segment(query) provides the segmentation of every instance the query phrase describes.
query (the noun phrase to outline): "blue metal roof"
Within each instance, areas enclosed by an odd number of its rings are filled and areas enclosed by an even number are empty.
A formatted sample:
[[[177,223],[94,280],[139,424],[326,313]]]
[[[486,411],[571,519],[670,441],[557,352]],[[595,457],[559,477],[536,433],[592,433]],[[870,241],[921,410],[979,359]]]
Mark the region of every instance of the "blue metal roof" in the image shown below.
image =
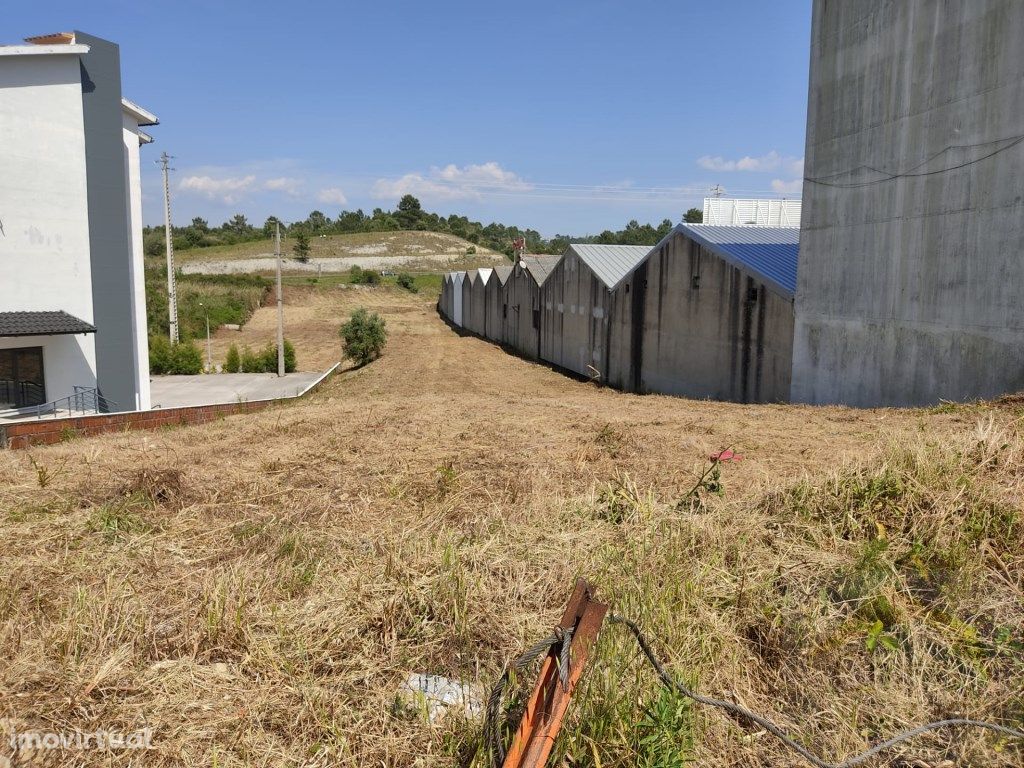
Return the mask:
[[[745,226],[723,226],[692,224],[679,224],[670,235],[679,232],[700,244],[729,263],[760,278],[764,283],[789,299],[794,299],[796,287],[800,229],[795,227]]]

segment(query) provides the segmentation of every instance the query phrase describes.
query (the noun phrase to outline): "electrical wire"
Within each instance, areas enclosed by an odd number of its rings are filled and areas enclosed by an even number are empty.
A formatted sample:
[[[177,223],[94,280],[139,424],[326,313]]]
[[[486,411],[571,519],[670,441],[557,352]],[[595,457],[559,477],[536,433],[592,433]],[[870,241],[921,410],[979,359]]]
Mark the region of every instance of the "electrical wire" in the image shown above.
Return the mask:
[[[967,145],[950,145],[903,172],[893,174],[868,165],[861,165],[852,170],[818,177],[804,177],[804,182],[841,189],[854,189],[872,186],[903,178],[917,178],[937,175],[965,168],[991,158],[1024,142],[1024,135],[1020,135],[987,142]],[[1010,142],[1003,146],[978,158],[945,168],[916,172],[920,168],[952,150],[978,148],[1003,142]],[[861,170],[867,170],[886,175],[882,178],[852,183],[836,183],[828,180],[855,174]]]

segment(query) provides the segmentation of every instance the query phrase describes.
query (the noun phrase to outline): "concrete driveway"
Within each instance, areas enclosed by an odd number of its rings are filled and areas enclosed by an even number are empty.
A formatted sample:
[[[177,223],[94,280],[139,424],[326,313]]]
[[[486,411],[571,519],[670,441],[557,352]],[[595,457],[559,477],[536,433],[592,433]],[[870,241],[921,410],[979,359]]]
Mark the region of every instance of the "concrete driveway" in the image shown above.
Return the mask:
[[[151,396],[153,407],[165,408],[204,405],[294,397],[302,393],[324,376],[325,372],[296,372],[280,377],[271,373],[234,373],[155,376],[151,377]]]

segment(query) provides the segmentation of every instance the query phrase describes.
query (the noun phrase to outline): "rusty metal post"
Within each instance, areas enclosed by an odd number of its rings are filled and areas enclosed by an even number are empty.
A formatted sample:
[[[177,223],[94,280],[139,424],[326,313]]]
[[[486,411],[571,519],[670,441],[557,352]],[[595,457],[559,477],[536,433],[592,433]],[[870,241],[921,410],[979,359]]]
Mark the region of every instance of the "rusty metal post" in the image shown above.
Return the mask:
[[[608,606],[593,600],[593,591],[587,582],[581,579],[577,582],[559,626],[566,630],[573,630],[569,644],[570,672],[565,689],[560,683],[558,668],[559,649],[553,646],[545,657],[535,688],[527,703],[521,721],[508,750],[503,768],[543,768],[551,752],[565,716],[572,695],[580,678],[593,645],[596,640]]]

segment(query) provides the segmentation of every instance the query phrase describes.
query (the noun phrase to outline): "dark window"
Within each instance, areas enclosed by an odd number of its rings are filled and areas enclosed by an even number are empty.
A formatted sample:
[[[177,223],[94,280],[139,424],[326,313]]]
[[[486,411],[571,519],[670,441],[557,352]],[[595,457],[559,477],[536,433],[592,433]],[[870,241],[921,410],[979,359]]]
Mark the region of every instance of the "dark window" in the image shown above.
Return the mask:
[[[533,309],[533,329],[540,329],[540,314],[541,314],[539,309]]]
[[[507,318],[507,312],[508,308],[507,304],[503,304],[503,319]]]
[[[694,274],[691,279],[691,287],[695,290],[699,289],[700,285],[700,274]]]
[[[44,382],[42,347],[24,348],[0,350],[0,408],[21,407],[41,404],[46,402]]]
[[[759,296],[759,289],[755,286],[748,286],[747,299],[748,303],[757,303]]]

